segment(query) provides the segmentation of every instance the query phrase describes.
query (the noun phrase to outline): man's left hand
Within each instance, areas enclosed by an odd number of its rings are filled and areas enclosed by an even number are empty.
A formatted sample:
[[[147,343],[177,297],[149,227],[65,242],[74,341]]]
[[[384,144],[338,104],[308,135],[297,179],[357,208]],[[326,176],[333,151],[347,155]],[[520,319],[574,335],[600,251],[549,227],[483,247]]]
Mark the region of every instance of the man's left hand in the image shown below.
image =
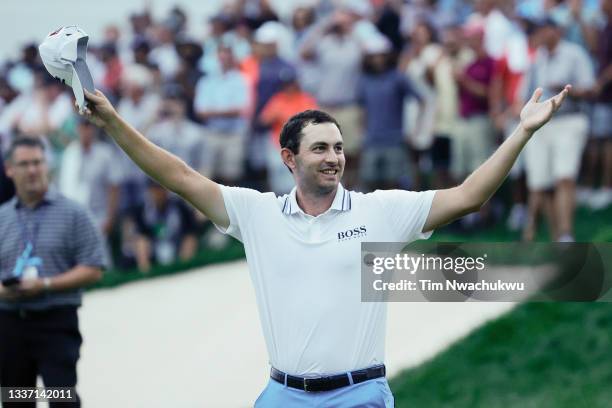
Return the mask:
[[[521,125],[525,131],[533,133],[549,121],[554,113],[558,110],[571,89],[571,85],[566,85],[561,92],[545,101],[541,102],[539,100],[543,92],[542,88],[537,88],[530,99],[521,111],[520,116]]]

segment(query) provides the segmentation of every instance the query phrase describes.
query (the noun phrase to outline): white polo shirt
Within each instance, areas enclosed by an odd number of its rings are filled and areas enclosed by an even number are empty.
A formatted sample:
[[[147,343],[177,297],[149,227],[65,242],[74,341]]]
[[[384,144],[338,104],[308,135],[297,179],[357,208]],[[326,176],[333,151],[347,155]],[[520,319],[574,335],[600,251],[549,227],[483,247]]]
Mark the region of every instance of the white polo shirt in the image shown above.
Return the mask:
[[[421,234],[436,191],[414,192],[395,190],[380,190],[366,194],[345,190],[340,184],[330,210],[316,217],[305,214],[297,204],[295,187],[289,195],[277,197],[272,193],[262,193],[250,189],[221,186],[230,224],[224,232],[243,242],[258,305],[258,309],[271,365],[288,374],[309,377],[350,371],[383,363],[386,326],[386,303],[361,303],[361,242],[408,242],[429,237],[431,233]]]

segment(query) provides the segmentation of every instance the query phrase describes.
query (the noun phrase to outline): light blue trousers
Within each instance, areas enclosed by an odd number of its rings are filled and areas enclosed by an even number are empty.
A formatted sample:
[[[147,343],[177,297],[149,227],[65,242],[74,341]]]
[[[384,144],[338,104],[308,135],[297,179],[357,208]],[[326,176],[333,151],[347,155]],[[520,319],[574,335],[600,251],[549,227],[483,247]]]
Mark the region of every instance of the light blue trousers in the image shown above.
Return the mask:
[[[357,384],[351,385],[330,391],[314,392],[308,392],[288,387],[271,379],[255,403],[255,408],[300,408],[304,407],[311,408],[394,408],[394,399],[387,382],[386,378],[377,378]]]

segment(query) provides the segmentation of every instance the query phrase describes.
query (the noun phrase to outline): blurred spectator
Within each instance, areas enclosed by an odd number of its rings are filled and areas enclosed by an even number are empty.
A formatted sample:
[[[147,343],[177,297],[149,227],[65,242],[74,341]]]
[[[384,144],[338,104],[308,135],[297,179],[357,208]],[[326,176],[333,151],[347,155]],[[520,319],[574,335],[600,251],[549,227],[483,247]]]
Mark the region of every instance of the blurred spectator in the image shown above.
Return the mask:
[[[0,208],[0,279],[4,282],[11,276],[20,276],[20,283],[7,287],[0,285],[0,387],[35,387],[39,376],[46,387],[77,387],[77,367],[82,341],[78,320],[78,308],[82,303],[82,293],[86,286],[99,280],[108,264],[103,253],[101,238],[86,210],[50,187],[48,171],[40,139],[23,137],[18,139],[8,148],[6,171],[16,185],[16,196]],[[68,406],[81,407],[80,399],[75,390],[74,399]],[[16,404],[2,403],[5,408]],[[34,401],[25,405],[37,406]]]
[[[436,30],[441,30],[445,28],[463,23],[465,19],[471,10],[468,4],[473,2],[462,0],[406,0],[401,10],[401,32],[407,34],[411,33],[419,22],[425,22],[435,27]]]
[[[31,92],[20,95],[5,107],[0,115],[0,134],[4,135],[5,143],[19,136],[26,136],[40,138],[47,148],[45,152],[47,161],[52,173],[56,170],[57,165],[56,158],[58,152],[49,149],[50,141],[56,134],[67,119],[71,116],[74,109],[72,99],[65,91],[65,86],[45,72],[40,71],[36,72],[36,88]]]
[[[217,52],[221,66],[221,71],[212,73],[203,77],[197,84],[194,102],[194,108],[199,118],[205,122],[206,136],[206,158],[200,168],[203,174],[227,185],[236,185],[243,173],[243,164],[247,123],[243,115],[248,105],[248,90],[246,82],[241,73],[237,70],[231,48],[220,45]]]
[[[172,153],[182,159],[191,167],[197,170],[203,168],[204,151],[209,149],[203,149],[204,141],[204,130],[196,123],[189,120],[186,115],[186,101],[180,87],[175,84],[168,84],[165,89],[158,116],[158,121],[152,126],[147,134],[148,138],[157,145]]]
[[[37,84],[33,92],[25,93],[14,99],[5,107],[0,118],[0,132],[35,137],[45,136],[58,129],[71,114],[73,110],[73,104],[71,98],[64,91],[64,85],[44,72],[38,71],[36,77]]]
[[[142,36],[138,36],[133,39],[131,47],[132,51],[132,59],[135,64],[142,65],[149,68],[153,65],[150,58],[151,48],[152,48],[150,40]]]
[[[123,64],[120,59],[115,45],[111,43],[107,43],[102,45],[99,49],[99,59],[105,67],[102,83],[98,85],[112,99],[116,101],[119,97],[121,92],[121,79],[123,72]]]
[[[482,25],[484,33],[483,44],[487,54],[493,59],[497,59],[501,58],[506,48],[506,41],[512,35],[513,29],[512,25],[510,21],[499,8],[497,0],[474,0],[474,13],[468,17],[466,24],[470,26]]]
[[[0,205],[5,202],[9,200],[14,196],[15,192],[14,184],[10,178],[6,175],[4,165],[4,154],[0,154]]]
[[[407,97],[414,97],[422,102],[422,97],[414,88],[410,80],[396,69],[392,55],[392,43],[380,33],[377,37],[371,38],[365,45],[364,72],[357,89],[359,101],[364,110],[365,128],[364,148],[360,168],[361,181],[365,184],[366,190],[399,188],[399,178],[408,173],[407,160],[404,148],[403,123],[403,110],[404,102]]]
[[[79,117],[77,127],[78,139],[69,144],[62,157],[58,180],[58,186],[61,193],[87,208],[93,216],[94,223],[104,236],[108,237],[117,221],[119,200],[119,185],[121,178],[120,167],[116,166],[111,147],[105,143],[98,140],[97,128],[84,118]]]
[[[167,22],[164,23],[156,25],[154,29],[155,39],[155,46],[151,51],[149,55],[149,60],[158,67],[163,79],[168,80],[173,80],[179,69],[180,59],[175,46],[175,35],[170,24]]]
[[[519,115],[523,105],[520,90],[522,82],[529,67],[533,62],[537,46],[536,30],[537,26],[532,20],[523,19],[519,21],[522,30],[515,30],[507,42],[507,46],[502,58],[496,61],[495,75],[493,85],[491,114],[497,131],[507,138],[513,133],[520,121]],[[512,193],[512,203],[507,222],[507,227],[513,231],[521,231],[527,219],[527,214],[524,154],[521,152],[514,164],[509,174]]]
[[[202,76],[202,72],[197,68],[197,63],[203,54],[202,47],[193,40],[186,38],[181,38],[177,44],[177,51],[181,60],[178,72],[175,77],[175,81],[179,86],[186,102],[187,116],[191,121],[198,121],[194,108],[195,91],[197,83]]]
[[[179,6],[175,6],[170,10],[169,15],[165,21],[166,26],[177,36],[184,34],[187,27],[188,17],[186,12]]]
[[[118,110],[122,116],[128,118],[135,128],[144,133],[145,133],[154,121],[160,104],[160,98],[153,88],[153,75],[149,69],[141,65],[130,65],[125,68],[122,76],[121,87],[122,98],[118,106]]]
[[[402,56],[400,70],[406,74],[421,97],[420,99],[412,98],[406,100],[404,108],[404,133],[409,137],[410,149],[415,165],[414,178],[412,187],[417,190],[423,188],[423,171],[429,171],[431,166],[427,160],[429,157],[425,154],[431,151],[434,140],[434,127],[437,116],[436,104],[437,100],[436,90],[434,86],[433,70],[442,55],[442,47],[438,44],[437,35],[433,26],[424,21],[416,24],[410,38],[408,50]],[[441,145],[437,151],[444,149]]]
[[[450,173],[452,158],[452,151],[459,114],[458,99],[458,85],[454,76],[454,67],[462,66],[470,55],[463,54],[458,46],[455,50],[452,43],[458,39],[454,38],[456,28],[447,27],[442,33],[441,53],[437,61],[428,67],[426,77],[431,81],[435,94],[436,105],[433,132],[433,144],[431,150],[431,156],[434,173],[431,187],[436,189],[452,187],[455,182]],[[435,56],[437,48],[432,48]]]
[[[7,79],[11,87],[21,93],[28,93],[33,90],[36,83],[35,73],[42,68],[42,64],[38,56],[37,44],[29,44],[23,47],[21,60],[20,60],[7,71]]]
[[[150,127],[155,121],[160,105],[159,95],[155,93],[153,88],[154,80],[153,75],[149,69],[141,65],[130,65],[125,68],[121,83],[123,96],[118,105],[117,109],[119,113],[143,134],[147,134]],[[120,225],[122,244],[121,253],[127,260],[134,256],[133,252],[135,236],[135,227],[132,209],[143,204],[146,178],[144,174],[124,152],[113,143],[116,166],[120,167],[123,177],[121,182],[120,203],[121,220]]]
[[[232,36],[231,31],[233,23],[233,20],[231,16],[226,14],[219,14],[209,18],[209,32],[207,37],[203,43],[203,54],[199,63],[199,69],[206,74],[218,72],[220,68],[218,58],[217,49],[224,39],[228,42],[226,33],[230,36]]]
[[[132,36],[137,37],[141,36],[144,37],[148,37],[150,29],[152,25],[152,20],[150,12],[147,8],[141,12],[137,13],[130,14],[130,24],[132,32]]]
[[[8,147],[10,143],[11,131],[11,127],[10,123],[12,119],[8,119],[8,115],[4,116],[3,115],[4,110],[20,95],[14,88],[13,89],[5,78],[0,76],[0,153],[4,152]]]
[[[352,28],[351,33],[358,41],[362,45],[371,38],[381,34],[373,22],[373,17],[374,11],[372,6],[368,0],[348,0],[343,2],[339,10],[342,13],[346,13],[352,22]]]
[[[294,69],[278,55],[278,45],[283,35],[280,23],[272,21],[264,24],[254,34],[254,49],[256,65],[255,98],[252,124],[250,137],[248,141],[248,158],[249,172],[253,179],[251,181],[263,187],[266,162],[266,154],[269,136],[269,126],[262,124],[257,120],[264,107],[273,95],[280,91],[283,85],[282,78]]]
[[[136,221],[137,238],[135,251],[138,269],[142,272],[149,272],[153,262],[164,265],[169,264],[178,260],[187,261],[195,255],[198,246],[193,213],[187,205],[154,181],[149,180],[147,190],[146,198],[143,205],[135,209],[133,215]]]
[[[592,63],[585,50],[580,46],[563,40],[561,28],[552,19],[547,19],[542,24],[537,34],[541,44],[537,51],[534,63],[528,72],[524,85],[523,99],[524,101],[538,85],[544,89],[542,98],[548,98],[555,94],[567,84],[573,84],[569,97],[550,122],[538,132],[538,137],[531,139],[524,150],[529,194],[529,216],[524,235],[525,240],[533,240],[539,210],[546,207],[546,189],[554,189],[551,229],[551,239],[564,242],[573,241],[573,223],[575,203],[575,181],[580,167],[580,163],[588,132],[588,118],[581,110],[579,99],[587,97],[595,82]]]
[[[308,34],[314,25],[315,17],[313,8],[308,7],[297,7],[294,12],[292,19],[291,26],[293,38],[292,48],[295,54],[291,60],[297,70],[299,82],[302,89],[307,92],[314,95],[317,90],[319,79],[319,71],[317,65],[314,61],[308,59],[304,59],[300,53],[300,50],[304,41],[308,36]]]
[[[270,189],[280,195],[288,193],[294,186],[294,180],[281,158],[280,151],[280,141],[279,139],[282,128],[289,118],[302,111],[310,109],[316,109],[317,105],[314,97],[303,91],[300,87],[295,71],[289,71],[281,78],[283,85],[281,91],[275,94],[265,105],[258,120],[263,124],[271,127],[269,142],[267,148],[267,163],[268,181]]]
[[[244,16],[250,26],[254,30],[256,30],[267,22],[274,21],[278,21],[279,19],[271,4],[270,0],[238,0],[237,3],[238,9],[237,11],[239,15]]]
[[[347,161],[344,176],[344,181],[349,188],[357,184],[357,176],[358,160],[363,138],[361,126],[361,113],[357,103],[357,84],[360,76],[362,56],[361,44],[353,32],[354,17],[348,12],[344,10],[339,10],[319,23],[309,34],[301,49],[302,56],[307,59],[312,58],[316,61],[319,67],[319,84],[316,94],[317,101],[322,109],[334,117],[339,123],[343,130],[344,150]]]
[[[375,21],[376,26],[379,32],[386,36],[392,43],[394,52],[397,53],[401,52],[404,42],[400,28],[401,16],[401,11],[398,2],[389,1],[385,1],[381,7],[377,10]]]
[[[484,32],[482,26],[476,24],[466,26],[464,33],[468,46],[474,54],[474,60],[462,69],[458,67],[455,71],[455,79],[459,87],[459,110],[460,116],[453,146],[453,162],[452,171],[456,180],[462,180],[488,159],[494,145],[494,137],[492,124],[489,115],[489,101],[494,71],[494,61],[487,53],[484,47]]]
[[[120,60],[123,61],[130,61],[132,52],[131,45],[132,39],[122,34],[121,30],[117,24],[110,24],[104,28],[102,44],[112,45],[115,49]],[[87,57],[88,67],[90,64],[90,56],[91,52],[89,52]],[[88,51],[91,51],[91,46]]]
[[[15,99],[19,94],[8,82],[5,77],[0,77],[0,112],[2,112],[3,108]]]
[[[601,0],[601,10],[606,22],[599,28],[596,46],[596,57],[598,72],[595,88],[595,101],[592,114],[591,133],[592,137],[589,143],[589,160],[586,170],[585,179],[589,188],[598,187],[596,175],[601,174],[600,187],[598,191],[588,191],[588,204],[594,209],[602,209],[612,204],[612,0]]]
[[[557,4],[549,10],[549,16],[563,29],[564,37],[567,41],[575,43],[587,49],[593,49],[597,34],[594,25],[596,19],[598,10],[595,8],[587,8],[583,0],[558,0],[552,2]]]

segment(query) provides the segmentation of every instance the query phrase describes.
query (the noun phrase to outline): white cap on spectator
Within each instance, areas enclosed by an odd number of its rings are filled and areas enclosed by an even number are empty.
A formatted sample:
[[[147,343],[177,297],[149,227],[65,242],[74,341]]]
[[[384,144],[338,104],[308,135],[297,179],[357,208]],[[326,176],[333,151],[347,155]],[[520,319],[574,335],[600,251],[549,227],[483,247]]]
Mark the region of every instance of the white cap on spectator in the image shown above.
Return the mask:
[[[381,34],[376,35],[371,37],[366,40],[363,45],[364,47],[364,52],[367,54],[380,54],[390,52],[392,49],[392,45],[388,38]]]
[[[130,85],[136,86],[143,89],[153,86],[153,76],[151,72],[144,66],[137,64],[132,64],[124,68],[122,75],[122,81]]]
[[[81,112],[86,106],[83,88],[94,93],[94,86],[92,77],[86,63],[88,36],[83,30],[76,26],[65,26],[51,32],[39,46],[39,52],[43,63],[50,75],[59,80],[72,87],[78,105]]]
[[[254,35],[254,40],[259,43],[266,44],[276,44],[280,41],[283,34],[283,28],[282,24],[274,21],[270,21],[265,23],[260,27],[256,31]]]
[[[345,0],[341,3],[343,8],[358,15],[362,17],[367,17],[371,15],[373,10],[372,6],[368,0]]]

